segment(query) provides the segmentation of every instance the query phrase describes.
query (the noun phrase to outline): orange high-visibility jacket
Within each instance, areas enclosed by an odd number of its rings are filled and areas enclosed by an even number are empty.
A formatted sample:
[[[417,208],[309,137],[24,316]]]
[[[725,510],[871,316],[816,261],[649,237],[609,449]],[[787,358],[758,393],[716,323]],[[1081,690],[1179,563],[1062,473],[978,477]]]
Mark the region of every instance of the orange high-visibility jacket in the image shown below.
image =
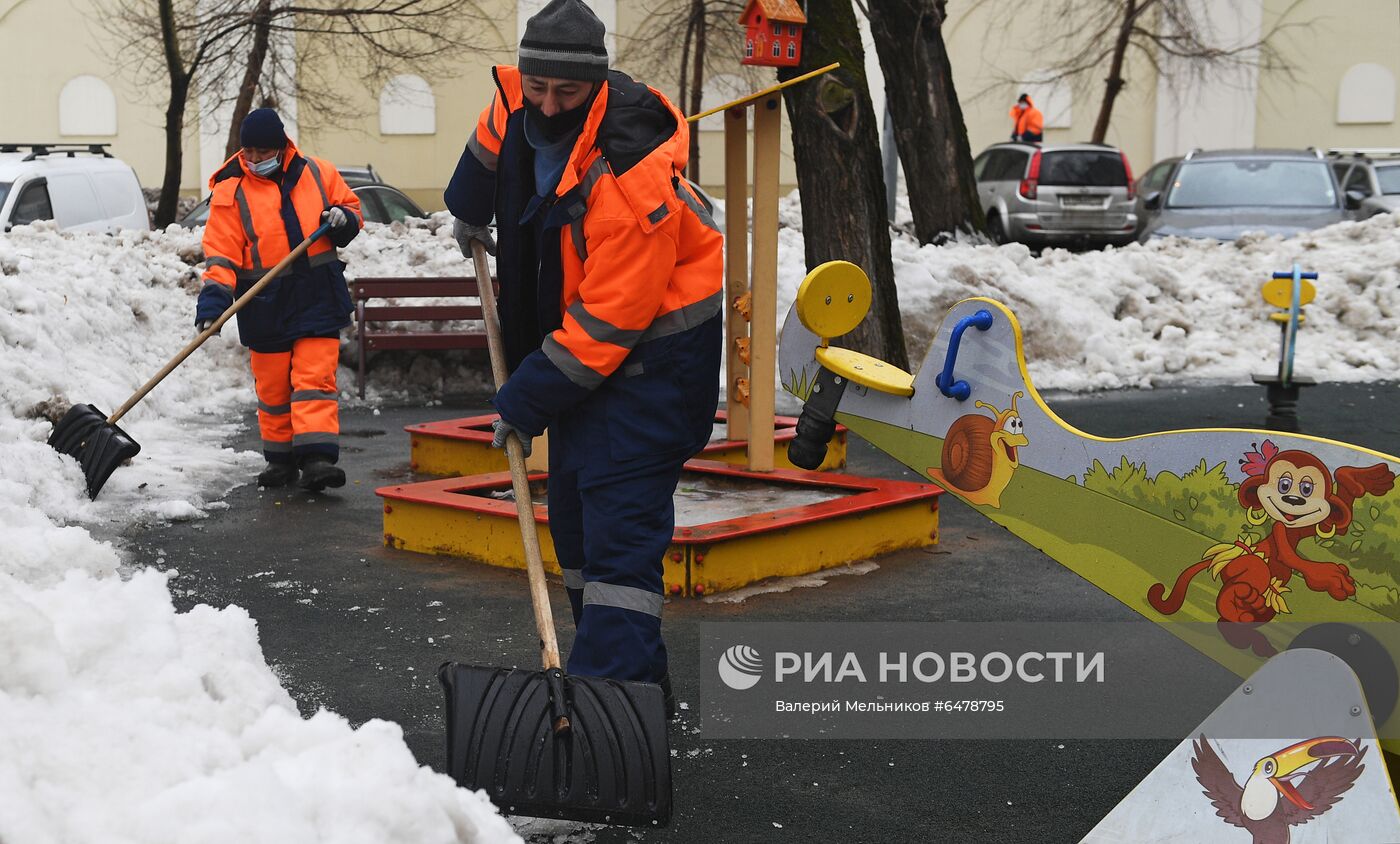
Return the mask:
[[[359,200],[331,163],[301,154],[289,139],[283,151],[280,181],[259,176],[247,169],[241,153],[230,157],[210,179],[210,211],[204,233],[205,283],[226,286],[235,296],[242,293],[320,226],[322,211],[338,205],[356,220],[356,231],[364,224]],[[298,337],[328,335],[347,325],[352,308],[336,247],[348,244],[327,236],[313,242],[301,260],[295,262],[237,314],[242,342],[258,351],[280,351]]]
[[[533,160],[523,137],[524,101],[519,70],[503,65],[493,69],[498,89],[491,105],[484,110],[445,196],[451,211],[465,221],[484,225],[495,212],[500,248],[496,265],[503,289],[503,324],[537,321],[544,330],[537,351],[526,353],[495,403],[505,418],[536,435],[550,420],[611,378],[635,350],[651,341],[691,330],[721,314],[723,295],[722,237],[705,204],[682,176],[688,157],[689,127],[680,112],[660,93],[615,70],[596,94],[559,183],[543,210],[533,200],[533,175],[517,162]],[[539,258],[537,265],[514,245],[523,238],[522,211],[544,214],[542,250],[559,251]],[[494,193],[494,204],[481,205],[482,193]],[[507,160],[518,172],[496,171]]]
[[[1014,126],[1013,131],[1017,136],[1028,133],[1043,134],[1043,114],[1034,104],[1030,97],[1026,98],[1027,107],[1023,110],[1014,105],[1010,110],[1010,116],[1013,120]]]

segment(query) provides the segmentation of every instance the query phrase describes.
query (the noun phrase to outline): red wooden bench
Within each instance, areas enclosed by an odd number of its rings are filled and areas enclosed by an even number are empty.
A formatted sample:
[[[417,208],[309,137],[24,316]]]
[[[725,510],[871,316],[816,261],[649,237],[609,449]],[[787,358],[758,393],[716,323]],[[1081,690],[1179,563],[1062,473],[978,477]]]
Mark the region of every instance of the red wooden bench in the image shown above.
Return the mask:
[[[487,348],[485,328],[446,332],[432,330],[426,325],[423,330],[373,330],[370,324],[388,322],[432,322],[482,319],[477,280],[473,277],[375,277],[357,279],[350,282],[352,298],[355,306],[357,336],[359,353],[357,386],[361,398],[365,396],[366,360],[368,351],[397,350],[431,351]],[[476,304],[418,304],[366,305],[371,299],[458,298],[475,300]]]

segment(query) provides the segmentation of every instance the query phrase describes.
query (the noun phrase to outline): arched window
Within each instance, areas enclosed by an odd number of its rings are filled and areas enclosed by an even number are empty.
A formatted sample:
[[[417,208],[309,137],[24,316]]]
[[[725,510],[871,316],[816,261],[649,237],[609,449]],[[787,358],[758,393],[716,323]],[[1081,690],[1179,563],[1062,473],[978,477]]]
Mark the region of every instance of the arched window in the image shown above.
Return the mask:
[[[65,136],[111,136],[117,134],[116,100],[112,89],[100,78],[89,75],[81,75],[69,80],[61,90],[59,97],[59,134]]]
[[[430,85],[419,76],[406,74],[392,77],[381,91],[379,99],[380,133],[387,135],[435,134],[435,99]]]
[[[1046,129],[1072,127],[1072,116],[1073,94],[1071,87],[1063,80],[1049,82],[1032,81],[1025,84],[1022,90],[1029,95],[1044,117],[1044,125]],[[1030,79],[1044,78],[1045,74],[1031,74]]]
[[[1340,124],[1369,123],[1389,124],[1395,120],[1396,83],[1394,75],[1386,66],[1370,63],[1356,64],[1347,70],[1339,86],[1336,121]]]

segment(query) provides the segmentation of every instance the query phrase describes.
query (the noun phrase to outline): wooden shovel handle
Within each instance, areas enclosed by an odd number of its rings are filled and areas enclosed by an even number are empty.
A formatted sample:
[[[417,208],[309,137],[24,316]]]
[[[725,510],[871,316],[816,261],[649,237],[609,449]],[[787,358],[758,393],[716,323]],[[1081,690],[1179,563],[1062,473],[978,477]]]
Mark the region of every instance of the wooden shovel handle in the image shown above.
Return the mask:
[[[522,443],[513,430],[507,437],[506,448],[511,474],[518,520],[526,558],[528,579],[535,620],[540,638],[543,666],[547,670],[561,667],[559,652],[535,519]],[[508,377],[499,321],[497,305],[485,248],[479,241],[472,240],[472,253],[488,343],[488,348],[495,385],[498,392],[505,384]]]
[[[114,424],[210,337],[219,332],[222,326],[248,302],[306,251],[314,241],[328,232],[330,228],[329,224],[323,224],[279,262],[241,296],[236,299],[223,314],[184,348],[107,419],[107,424]]]

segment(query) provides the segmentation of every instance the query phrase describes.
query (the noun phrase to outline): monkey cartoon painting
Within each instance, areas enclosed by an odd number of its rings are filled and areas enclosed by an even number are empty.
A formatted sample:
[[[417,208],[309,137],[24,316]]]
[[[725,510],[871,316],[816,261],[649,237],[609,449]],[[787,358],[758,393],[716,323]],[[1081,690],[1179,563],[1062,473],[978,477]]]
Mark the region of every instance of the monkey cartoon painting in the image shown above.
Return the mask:
[[[1343,601],[1355,595],[1356,586],[1346,566],[1333,562],[1308,560],[1298,552],[1298,543],[1306,537],[1326,538],[1347,533],[1356,500],[1365,495],[1383,495],[1394,487],[1395,475],[1382,462],[1369,467],[1339,467],[1334,478],[1322,461],[1305,450],[1279,450],[1269,439],[1239,460],[1246,477],[1239,487],[1238,499],[1250,523],[1261,527],[1272,520],[1267,536],[1252,546],[1243,541],[1212,546],[1201,559],[1181,572],[1169,596],[1163,584],[1153,584],[1148,593],[1148,602],[1162,614],[1173,614],[1181,608],[1191,579],[1207,568],[1222,583],[1215,604],[1222,623],[1263,623],[1288,610],[1283,594],[1295,572],[1310,589]]]

